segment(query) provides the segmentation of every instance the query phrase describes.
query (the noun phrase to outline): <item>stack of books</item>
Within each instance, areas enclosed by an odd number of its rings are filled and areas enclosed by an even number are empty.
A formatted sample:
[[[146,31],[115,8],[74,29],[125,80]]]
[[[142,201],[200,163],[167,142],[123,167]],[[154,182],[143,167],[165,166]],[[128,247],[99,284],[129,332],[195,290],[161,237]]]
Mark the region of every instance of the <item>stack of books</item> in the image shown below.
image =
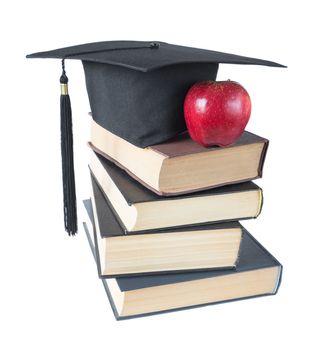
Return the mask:
[[[135,146],[105,129],[92,120],[90,145],[92,154],[89,166],[91,175],[91,198],[84,201],[86,212],[84,227],[97,264],[98,273],[103,283],[116,318],[121,319],[258,296],[275,294],[280,286],[282,266],[271,254],[254,239],[238,221],[244,219],[256,218],[261,212],[263,197],[262,191],[252,180],[261,177],[268,143],[266,139],[245,131],[237,143],[229,147],[203,147],[192,141],[186,132],[167,142],[142,149]]]

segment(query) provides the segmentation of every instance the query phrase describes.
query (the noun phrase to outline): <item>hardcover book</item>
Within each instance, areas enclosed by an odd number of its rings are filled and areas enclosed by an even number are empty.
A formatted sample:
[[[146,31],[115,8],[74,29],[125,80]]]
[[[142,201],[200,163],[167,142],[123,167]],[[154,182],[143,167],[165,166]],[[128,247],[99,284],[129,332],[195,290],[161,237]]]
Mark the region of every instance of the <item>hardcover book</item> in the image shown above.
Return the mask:
[[[93,237],[97,256],[99,277],[104,277],[171,272],[226,268],[232,268],[236,266],[242,233],[241,225],[237,222],[201,225],[193,227],[175,228],[164,230],[157,230],[143,234],[134,234],[126,235],[106,201],[95,181],[92,178],[92,200],[85,200],[84,205],[87,211],[86,222],[89,231]]]
[[[252,182],[243,183],[215,188],[191,194],[187,194],[176,197],[167,197],[159,196],[146,188],[116,165],[95,152],[91,152],[90,169],[110,205],[113,207],[119,221],[126,231],[143,231],[156,229],[223,221],[235,221],[240,219],[255,218],[260,214],[262,203],[262,190]]]
[[[235,144],[227,147],[204,147],[193,141],[186,132],[167,142],[142,148],[136,146],[110,132],[92,120],[91,125],[91,139],[90,146],[97,152],[114,162],[142,184],[159,195],[168,196],[198,191],[234,183],[245,182],[262,176],[262,170],[268,145],[268,140],[246,131]]]
[[[282,265],[244,229],[240,253],[239,265],[235,269],[171,274],[101,279],[108,297],[115,316],[117,320],[126,319],[139,316],[145,316],[159,313],[212,304],[255,297],[276,294],[280,284],[282,272]],[[95,248],[87,227],[84,223],[84,226],[91,249],[95,258]]]

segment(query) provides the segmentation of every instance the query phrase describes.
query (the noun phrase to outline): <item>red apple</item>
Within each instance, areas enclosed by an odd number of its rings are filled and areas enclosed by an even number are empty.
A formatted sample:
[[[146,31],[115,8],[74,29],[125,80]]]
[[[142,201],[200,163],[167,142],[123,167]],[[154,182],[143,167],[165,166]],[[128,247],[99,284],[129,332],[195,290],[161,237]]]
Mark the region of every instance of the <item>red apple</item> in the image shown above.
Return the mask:
[[[228,80],[229,81],[204,81],[194,84],[189,90],[185,98],[184,105],[184,113],[187,126],[190,135],[193,140],[205,146],[219,145],[220,146],[227,146],[237,141],[243,132],[249,120],[251,112],[251,101],[247,92],[241,85],[236,82]]]

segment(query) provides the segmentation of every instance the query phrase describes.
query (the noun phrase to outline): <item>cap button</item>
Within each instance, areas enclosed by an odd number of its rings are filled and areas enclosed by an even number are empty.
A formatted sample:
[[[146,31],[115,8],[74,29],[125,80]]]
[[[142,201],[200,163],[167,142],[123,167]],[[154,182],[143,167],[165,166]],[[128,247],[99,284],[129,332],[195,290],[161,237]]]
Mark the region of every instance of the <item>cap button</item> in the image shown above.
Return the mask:
[[[153,49],[159,48],[160,46],[160,44],[155,42],[151,42],[150,44],[150,48]]]

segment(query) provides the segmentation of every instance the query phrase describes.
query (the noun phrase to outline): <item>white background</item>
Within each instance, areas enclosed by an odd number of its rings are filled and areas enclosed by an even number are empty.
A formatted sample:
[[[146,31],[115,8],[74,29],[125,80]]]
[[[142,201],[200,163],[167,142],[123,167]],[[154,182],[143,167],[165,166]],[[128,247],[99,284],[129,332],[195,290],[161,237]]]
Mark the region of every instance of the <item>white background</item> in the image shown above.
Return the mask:
[[[328,231],[328,100],[328,14],[325,1],[276,1],[272,3],[261,1],[139,1],[30,1],[8,1],[1,5],[1,158],[0,333],[0,349],[66,349],[109,348],[132,349],[233,349],[324,348],[328,346]],[[25,54],[88,42],[119,39],[156,40],[273,60],[288,65],[289,69],[226,65],[220,65],[218,79],[238,80],[249,91],[253,104],[252,116],[247,129],[270,139],[270,146],[264,170],[264,178],[256,182],[264,189],[265,201],[262,215],[256,220],[243,223],[284,265],[283,281],[278,295],[151,317],[118,322],[114,319],[83,233],[74,238],[68,238],[62,225],[62,198],[59,129],[59,90],[60,62],[53,60],[25,60]],[[67,67],[74,118],[76,173],[79,200],[88,197],[89,190],[86,145],[89,124],[87,114],[89,108],[81,62],[68,60]]]

